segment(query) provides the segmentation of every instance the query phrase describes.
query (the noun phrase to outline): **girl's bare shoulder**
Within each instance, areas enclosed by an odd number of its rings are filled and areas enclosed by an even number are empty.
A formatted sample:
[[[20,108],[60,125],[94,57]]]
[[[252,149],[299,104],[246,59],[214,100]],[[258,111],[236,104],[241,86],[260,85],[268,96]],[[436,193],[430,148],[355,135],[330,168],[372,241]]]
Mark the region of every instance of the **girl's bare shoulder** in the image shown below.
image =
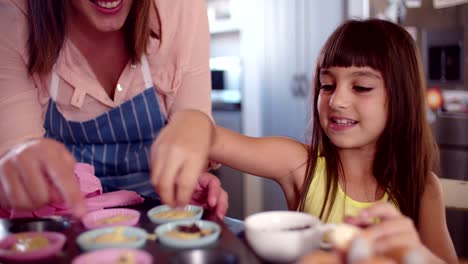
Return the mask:
[[[435,173],[431,171],[427,176],[423,195],[423,199],[425,197],[432,200],[433,199],[441,200],[443,195],[443,191],[441,182],[439,178]]]

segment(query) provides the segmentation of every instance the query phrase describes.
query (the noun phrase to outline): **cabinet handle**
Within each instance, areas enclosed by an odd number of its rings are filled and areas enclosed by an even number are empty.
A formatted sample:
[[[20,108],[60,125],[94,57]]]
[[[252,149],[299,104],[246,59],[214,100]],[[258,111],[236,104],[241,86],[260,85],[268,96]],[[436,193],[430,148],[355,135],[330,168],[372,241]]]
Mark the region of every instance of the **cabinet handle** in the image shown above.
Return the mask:
[[[300,74],[294,74],[292,80],[290,89],[294,97],[301,98],[306,98],[308,95],[310,88],[308,79],[306,75],[307,74],[302,73]]]

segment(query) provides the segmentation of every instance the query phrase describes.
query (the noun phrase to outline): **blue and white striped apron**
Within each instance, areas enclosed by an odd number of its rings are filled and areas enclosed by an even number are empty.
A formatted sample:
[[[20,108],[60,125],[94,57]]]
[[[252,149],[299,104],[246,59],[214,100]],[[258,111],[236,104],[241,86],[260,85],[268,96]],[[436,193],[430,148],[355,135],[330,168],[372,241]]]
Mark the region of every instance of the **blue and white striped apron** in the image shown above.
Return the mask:
[[[51,94],[45,120],[44,127],[46,131],[45,136],[64,143],[65,145],[78,161],[91,164],[95,167],[95,174],[101,181],[104,191],[108,191],[116,188],[135,191],[146,196],[157,198],[154,188],[150,182],[150,149],[154,139],[165,125],[166,121],[160,109],[157,94],[154,88],[146,56],[142,56],[141,67],[147,89],[142,93],[101,115],[93,119],[83,122],[67,121],[60,112],[55,101],[58,90],[58,75],[53,71],[50,89]]]

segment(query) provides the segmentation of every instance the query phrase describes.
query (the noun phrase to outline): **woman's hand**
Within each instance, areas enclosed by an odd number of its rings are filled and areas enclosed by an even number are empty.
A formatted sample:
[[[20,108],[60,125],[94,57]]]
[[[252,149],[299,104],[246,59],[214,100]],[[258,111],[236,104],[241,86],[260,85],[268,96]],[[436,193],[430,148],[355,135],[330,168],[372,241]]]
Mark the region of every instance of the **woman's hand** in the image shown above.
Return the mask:
[[[227,211],[228,207],[228,195],[226,191],[222,189],[220,181],[217,177],[210,173],[204,172],[198,179],[198,183],[192,196],[190,204],[194,204],[199,205],[211,211],[215,212],[218,218],[223,219]]]
[[[212,142],[212,137],[214,130],[212,122],[206,114],[196,110],[184,110],[173,114],[169,123],[161,132],[153,144],[151,151],[151,159],[152,165],[151,180],[161,198],[162,202],[171,206],[181,206],[188,203],[192,194],[196,187],[198,177],[206,170],[207,166],[209,152]]]
[[[75,160],[64,145],[53,140],[47,139],[39,139],[26,142],[15,147],[5,154],[0,159],[0,203],[3,208],[21,210],[31,210],[38,209],[48,204],[53,201],[61,200],[65,200],[76,216],[80,216],[86,212],[83,200],[76,180],[73,174]]]

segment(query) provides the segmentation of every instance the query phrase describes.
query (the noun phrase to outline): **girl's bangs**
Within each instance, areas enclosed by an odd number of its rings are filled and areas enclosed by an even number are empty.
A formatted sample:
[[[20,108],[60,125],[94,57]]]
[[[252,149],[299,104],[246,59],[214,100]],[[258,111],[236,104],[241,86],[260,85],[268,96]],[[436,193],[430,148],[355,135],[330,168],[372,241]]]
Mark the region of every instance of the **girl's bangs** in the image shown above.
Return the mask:
[[[318,65],[320,68],[341,67],[349,67],[353,66],[360,67],[370,67],[383,72],[383,61],[386,61],[387,55],[385,51],[388,45],[382,30],[377,28],[377,25],[365,24],[359,21],[354,21],[344,25],[336,30],[330,37],[325,45],[324,45]]]

